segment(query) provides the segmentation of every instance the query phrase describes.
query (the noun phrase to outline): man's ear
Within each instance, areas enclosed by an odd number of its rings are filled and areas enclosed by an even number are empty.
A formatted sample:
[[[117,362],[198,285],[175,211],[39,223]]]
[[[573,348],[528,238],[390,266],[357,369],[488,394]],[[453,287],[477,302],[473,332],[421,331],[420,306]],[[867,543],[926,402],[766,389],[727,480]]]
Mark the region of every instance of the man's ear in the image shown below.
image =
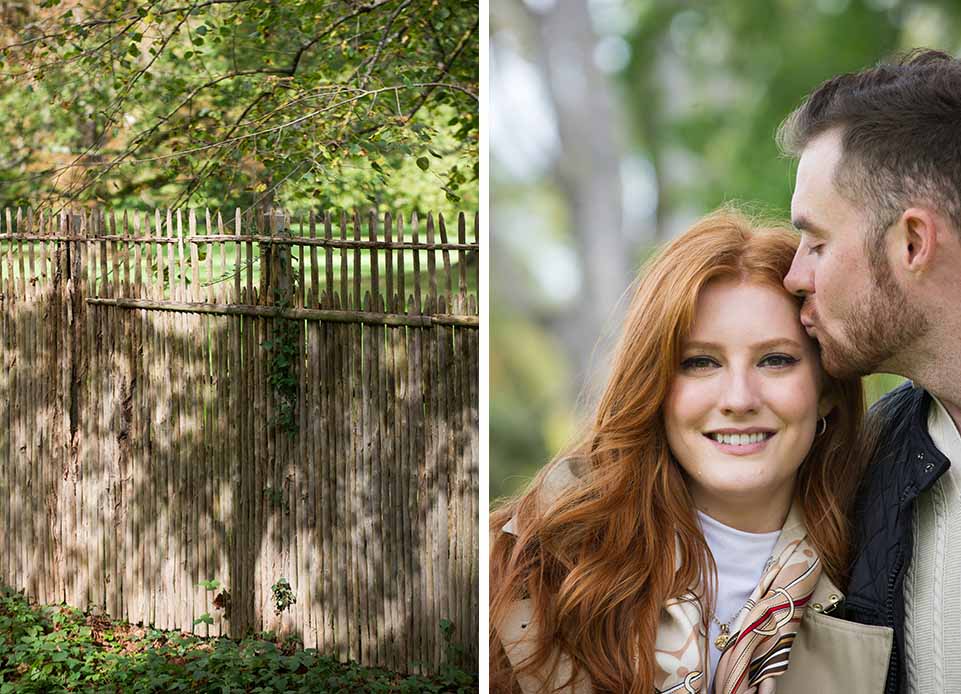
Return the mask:
[[[911,207],[902,213],[895,237],[893,259],[895,263],[908,273],[919,273],[931,267],[938,249],[938,234],[943,223],[931,210],[919,207]]]

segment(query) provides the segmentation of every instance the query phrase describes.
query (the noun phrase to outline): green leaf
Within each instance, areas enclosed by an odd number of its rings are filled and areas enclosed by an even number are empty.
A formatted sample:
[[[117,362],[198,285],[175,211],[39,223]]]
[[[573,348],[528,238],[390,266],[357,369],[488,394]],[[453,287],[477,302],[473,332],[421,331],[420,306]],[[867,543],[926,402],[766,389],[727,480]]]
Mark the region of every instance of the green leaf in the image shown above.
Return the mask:
[[[429,158],[421,156],[416,161],[417,166],[422,170],[426,172],[429,168],[430,164]]]
[[[201,616],[193,620],[193,625],[197,626],[196,625],[200,623],[211,625],[215,622],[209,613],[203,613]]]

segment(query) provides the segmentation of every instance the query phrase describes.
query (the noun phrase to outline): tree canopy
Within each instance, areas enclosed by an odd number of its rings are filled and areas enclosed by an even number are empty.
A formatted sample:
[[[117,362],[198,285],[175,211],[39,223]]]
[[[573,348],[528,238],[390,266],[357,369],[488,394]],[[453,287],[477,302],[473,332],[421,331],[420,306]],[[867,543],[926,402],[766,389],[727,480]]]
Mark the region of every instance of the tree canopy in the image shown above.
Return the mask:
[[[6,203],[98,201],[115,204],[217,204],[225,201],[254,203],[310,201],[329,206],[396,204],[398,199],[412,209],[459,202],[464,195],[476,206],[478,119],[478,14],[476,5],[425,0],[192,0],[150,0],[138,3],[98,0],[45,0],[40,4],[8,8],[0,37],[0,66],[5,86],[0,89],[0,198]]]

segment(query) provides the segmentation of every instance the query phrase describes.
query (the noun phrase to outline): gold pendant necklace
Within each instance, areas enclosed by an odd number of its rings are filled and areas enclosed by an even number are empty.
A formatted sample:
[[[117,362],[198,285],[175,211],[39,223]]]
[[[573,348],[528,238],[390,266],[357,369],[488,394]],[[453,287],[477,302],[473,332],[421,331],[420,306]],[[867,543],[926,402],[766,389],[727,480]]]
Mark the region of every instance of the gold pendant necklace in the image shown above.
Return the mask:
[[[750,600],[746,605],[741,608],[729,619],[723,623],[713,613],[711,619],[718,625],[720,632],[713,642],[715,646],[718,650],[723,652],[734,635],[730,631],[730,626],[745,609],[750,604]]]
[[[718,625],[720,629],[720,633],[715,639],[713,643],[719,651],[723,651],[728,643],[731,637],[728,624],[719,622],[716,617],[711,616]]]
[[[710,615],[714,623],[718,625],[720,632],[713,642],[715,646],[718,650],[723,652],[733,636],[730,632],[730,624],[734,622],[743,611],[753,608],[754,604],[750,599],[745,603],[730,619],[723,623],[714,614]],[[772,554],[767,560],[763,570],[765,573],[769,571],[774,562],[774,558]]]

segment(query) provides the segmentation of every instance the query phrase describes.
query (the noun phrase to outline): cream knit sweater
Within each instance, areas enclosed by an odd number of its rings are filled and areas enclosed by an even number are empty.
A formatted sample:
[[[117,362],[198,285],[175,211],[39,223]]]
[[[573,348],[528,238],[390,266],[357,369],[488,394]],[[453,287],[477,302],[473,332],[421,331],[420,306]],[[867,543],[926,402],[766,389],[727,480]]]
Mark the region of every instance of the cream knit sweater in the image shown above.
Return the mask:
[[[907,693],[924,694],[947,692],[961,692],[961,435],[950,416],[941,403],[934,399],[928,413],[928,430],[935,445],[951,462],[951,467],[931,488],[919,497],[915,507],[913,556],[905,577],[905,656],[907,675]]]

